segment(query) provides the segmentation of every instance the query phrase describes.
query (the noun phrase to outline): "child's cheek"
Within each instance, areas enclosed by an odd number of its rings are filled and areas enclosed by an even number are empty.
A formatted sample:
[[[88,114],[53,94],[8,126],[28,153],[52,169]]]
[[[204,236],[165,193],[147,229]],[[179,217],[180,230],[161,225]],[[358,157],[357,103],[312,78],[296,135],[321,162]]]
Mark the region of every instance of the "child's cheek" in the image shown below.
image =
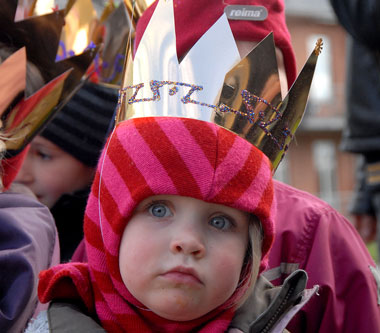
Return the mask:
[[[219,288],[219,292],[224,294],[227,299],[231,296],[236,289],[238,285],[243,263],[245,251],[245,247],[235,246],[230,247],[226,246],[224,251],[219,251],[218,257],[211,261],[212,267],[209,268],[213,270],[212,279],[220,282],[214,285]],[[220,276],[223,276],[223,279],[220,279]]]

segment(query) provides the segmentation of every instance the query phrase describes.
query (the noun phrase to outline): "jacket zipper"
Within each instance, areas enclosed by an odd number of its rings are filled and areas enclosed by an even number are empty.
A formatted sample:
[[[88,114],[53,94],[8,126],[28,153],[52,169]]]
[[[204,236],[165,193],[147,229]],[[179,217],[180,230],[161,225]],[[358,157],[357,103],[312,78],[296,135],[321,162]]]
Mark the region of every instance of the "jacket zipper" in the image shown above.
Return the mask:
[[[281,314],[282,316],[282,311],[283,307],[287,304],[289,298],[293,293],[295,288],[293,287],[291,287],[278,307],[276,311],[272,317],[270,319],[266,325],[261,331],[263,333],[268,333],[278,319]]]

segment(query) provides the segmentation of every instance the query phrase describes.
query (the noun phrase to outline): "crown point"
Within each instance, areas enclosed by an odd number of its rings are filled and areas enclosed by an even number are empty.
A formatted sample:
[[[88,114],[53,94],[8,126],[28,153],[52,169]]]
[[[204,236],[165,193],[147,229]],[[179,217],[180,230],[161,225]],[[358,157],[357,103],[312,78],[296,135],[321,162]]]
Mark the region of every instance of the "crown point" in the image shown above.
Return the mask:
[[[323,42],[322,38],[319,38],[316,43],[316,45],[314,51],[315,55],[317,55],[318,56],[321,52],[323,48]]]

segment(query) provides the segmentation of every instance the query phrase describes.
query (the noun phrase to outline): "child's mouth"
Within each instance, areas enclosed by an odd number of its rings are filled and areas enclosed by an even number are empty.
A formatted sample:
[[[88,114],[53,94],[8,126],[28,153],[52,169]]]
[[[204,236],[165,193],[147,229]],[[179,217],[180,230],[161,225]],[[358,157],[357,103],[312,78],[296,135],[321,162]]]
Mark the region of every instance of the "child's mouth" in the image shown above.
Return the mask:
[[[161,275],[163,277],[175,283],[188,284],[192,284],[196,285],[203,284],[199,277],[197,273],[194,269],[185,267],[176,267],[172,269]]]

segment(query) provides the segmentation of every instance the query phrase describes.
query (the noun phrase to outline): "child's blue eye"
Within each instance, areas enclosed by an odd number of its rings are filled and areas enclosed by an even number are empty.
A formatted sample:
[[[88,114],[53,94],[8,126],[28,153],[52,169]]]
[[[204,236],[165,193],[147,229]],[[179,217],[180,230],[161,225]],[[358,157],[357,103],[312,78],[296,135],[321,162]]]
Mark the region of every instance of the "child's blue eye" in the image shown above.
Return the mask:
[[[221,230],[225,230],[231,228],[232,224],[232,223],[227,217],[221,216],[215,216],[217,217],[213,217],[209,222],[209,224],[216,228]]]
[[[159,217],[166,217],[171,215],[171,211],[170,210],[166,205],[161,203],[156,203],[158,204],[154,204],[149,207],[149,211],[152,216]]]

